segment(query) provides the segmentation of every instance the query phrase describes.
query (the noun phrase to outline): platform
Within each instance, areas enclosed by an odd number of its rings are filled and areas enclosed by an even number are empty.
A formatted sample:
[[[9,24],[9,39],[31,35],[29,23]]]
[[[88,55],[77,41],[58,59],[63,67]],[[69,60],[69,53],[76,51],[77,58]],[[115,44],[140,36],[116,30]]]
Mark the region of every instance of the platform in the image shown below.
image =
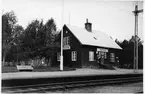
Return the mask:
[[[41,78],[49,78],[64,77],[72,77],[77,76],[75,77],[79,76],[100,75],[116,75],[121,74],[119,75],[124,74],[143,74],[143,70],[139,70],[136,72],[135,72],[131,69],[124,69],[108,70],[100,69],[96,69],[82,68],[83,69],[78,69],[70,71],[64,71],[48,72],[23,72],[7,73],[2,73],[2,80],[15,79],[26,79]]]

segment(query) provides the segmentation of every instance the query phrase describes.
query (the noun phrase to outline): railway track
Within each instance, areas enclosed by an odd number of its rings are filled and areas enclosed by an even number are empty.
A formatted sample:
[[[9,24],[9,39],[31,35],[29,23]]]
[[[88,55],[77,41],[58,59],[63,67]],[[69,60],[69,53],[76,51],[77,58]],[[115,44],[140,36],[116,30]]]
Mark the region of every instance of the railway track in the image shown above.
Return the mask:
[[[25,93],[45,91],[60,90],[64,90],[70,88],[79,88],[77,87],[81,88],[79,87],[94,86],[101,85],[110,84],[108,85],[113,84],[125,83],[136,82],[143,81],[143,77],[128,77],[126,78],[121,78],[105,79],[100,79],[90,80],[76,81],[60,82],[54,83],[42,84],[28,85],[18,86],[6,87],[2,87],[2,92],[11,93]]]

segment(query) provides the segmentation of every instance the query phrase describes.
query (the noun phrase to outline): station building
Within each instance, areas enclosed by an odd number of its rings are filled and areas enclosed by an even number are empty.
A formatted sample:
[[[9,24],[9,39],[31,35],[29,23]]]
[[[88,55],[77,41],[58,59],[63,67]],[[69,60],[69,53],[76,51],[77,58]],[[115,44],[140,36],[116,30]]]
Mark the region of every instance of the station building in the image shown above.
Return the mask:
[[[87,19],[85,24],[85,28],[80,28],[75,26],[65,25],[63,27],[63,61],[64,66],[69,67],[75,68],[88,67],[98,67],[99,65],[100,64],[104,64],[102,65],[116,63],[116,53],[117,51],[122,49],[114,40],[103,32],[99,31],[92,30],[92,23],[88,22],[88,19]],[[58,63],[60,60],[60,52],[57,53],[57,57]]]

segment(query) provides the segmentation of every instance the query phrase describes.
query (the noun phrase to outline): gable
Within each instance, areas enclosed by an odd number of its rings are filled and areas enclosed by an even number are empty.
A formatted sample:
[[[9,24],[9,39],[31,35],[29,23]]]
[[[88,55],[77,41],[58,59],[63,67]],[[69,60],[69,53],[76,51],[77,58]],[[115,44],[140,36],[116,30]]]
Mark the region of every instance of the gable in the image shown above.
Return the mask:
[[[63,31],[64,29],[63,33],[63,37],[70,37],[70,41],[69,39],[70,43],[71,49],[78,48],[80,47],[81,43],[78,39],[71,31],[70,29],[69,31],[69,28],[65,26],[64,25]]]
[[[64,32],[63,30],[64,38],[66,36],[70,36],[74,38],[72,39],[76,39],[77,42],[81,44],[81,43],[78,39],[74,34],[75,33],[71,32],[71,31],[65,24],[65,28],[63,28]],[[69,33],[66,33],[67,32]]]

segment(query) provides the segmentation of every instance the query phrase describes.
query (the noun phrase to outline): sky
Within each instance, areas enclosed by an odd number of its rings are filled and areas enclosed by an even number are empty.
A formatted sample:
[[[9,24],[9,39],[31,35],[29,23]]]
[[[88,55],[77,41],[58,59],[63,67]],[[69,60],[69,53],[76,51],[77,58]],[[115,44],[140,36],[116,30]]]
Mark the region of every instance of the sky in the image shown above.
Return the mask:
[[[88,18],[88,21],[92,23],[92,28],[93,30],[105,32],[106,34],[110,36],[115,40],[116,38],[120,41],[122,41],[125,39],[129,40],[134,33],[135,23],[135,17],[133,13],[131,12],[135,9],[135,4],[138,4],[139,9],[143,9],[143,1],[137,1],[139,2],[131,1],[122,1],[116,0],[112,1],[102,0],[2,0],[2,14],[6,13],[7,12],[14,11],[18,19],[18,24],[23,26],[25,29],[29,23],[33,20],[37,19],[39,20],[43,19],[44,23],[51,18],[55,20],[57,27],[58,31],[59,30],[61,29],[63,24],[68,24],[82,28],[84,28],[84,23],[86,22],[86,18]],[[143,39],[143,13],[140,13],[138,19],[138,34],[142,41]]]

